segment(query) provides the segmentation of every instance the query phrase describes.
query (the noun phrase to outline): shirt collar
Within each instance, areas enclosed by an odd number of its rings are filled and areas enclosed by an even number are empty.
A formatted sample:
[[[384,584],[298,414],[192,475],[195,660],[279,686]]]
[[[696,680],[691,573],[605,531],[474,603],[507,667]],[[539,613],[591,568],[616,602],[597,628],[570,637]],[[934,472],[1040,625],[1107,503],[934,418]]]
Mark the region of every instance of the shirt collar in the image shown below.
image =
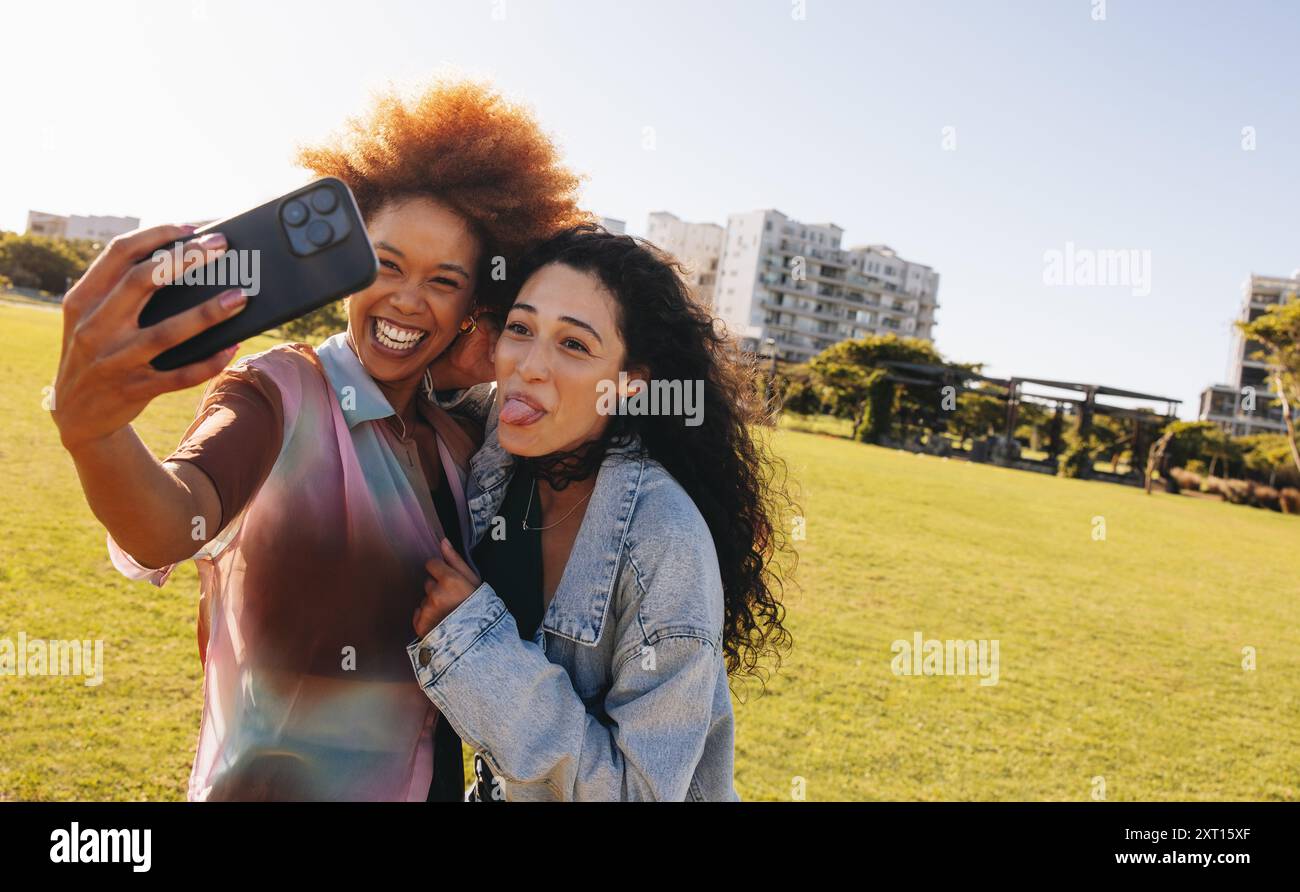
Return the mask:
[[[382,419],[396,414],[377,384],[364,367],[350,345],[348,332],[342,332],[329,337],[316,351],[331,386],[334,391],[346,422],[350,430],[363,422]]]

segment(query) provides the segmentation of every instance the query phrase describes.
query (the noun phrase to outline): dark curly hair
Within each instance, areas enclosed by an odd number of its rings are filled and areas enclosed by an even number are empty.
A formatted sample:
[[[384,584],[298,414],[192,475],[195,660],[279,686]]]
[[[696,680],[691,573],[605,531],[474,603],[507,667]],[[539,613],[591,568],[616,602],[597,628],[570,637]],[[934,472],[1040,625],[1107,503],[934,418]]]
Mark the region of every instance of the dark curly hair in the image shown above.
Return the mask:
[[[636,432],[649,456],[660,463],[689,494],[708,525],[718,557],[725,602],[723,649],[729,676],[767,679],[762,660],[771,656],[775,668],[792,641],[784,625],[783,578],[792,572],[796,561],[783,526],[798,510],[786,489],[787,469],[754,426],[765,421],[766,403],[756,391],[754,369],[740,360],[738,351],[709,313],[691,298],[678,261],[645,241],[608,232],[592,223],[570,227],[525,255],[515,282],[519,287],[538,269],[556,263],[594,275],[615,298],[619,329],[627,348],[625,368],[644,367],[652,379],[702,381],[705,410],[699,426],[686,426],[678,416],[621,414],[610,420],[619,437]]]
[[[323,145],[300,148],[297,162],[319,176],[336,176],[350,187],[366,220],[388,203],[412,197],[432,197],[467,219],[483,244],[478,273],[478,304],[500,309],[509,300],[509,291],[491,276],[493,257],[502,256],[509,269],[527,248],[565,228],[591,218],[576,204],[580,179],[561,163],[558,150],[527,108],[506,99],[487,84],[472,80],[436,79],[409,97],[394,89],[377,94],[367,115],[349,119],[345,131]]]

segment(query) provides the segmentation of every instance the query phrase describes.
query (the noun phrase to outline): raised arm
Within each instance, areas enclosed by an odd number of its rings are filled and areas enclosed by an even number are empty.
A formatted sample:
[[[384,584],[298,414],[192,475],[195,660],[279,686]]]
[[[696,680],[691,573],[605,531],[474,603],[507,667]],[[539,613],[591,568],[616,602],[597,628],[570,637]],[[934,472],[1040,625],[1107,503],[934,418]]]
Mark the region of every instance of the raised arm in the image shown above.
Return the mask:
[[[152,253],[192,234],[194,227],[162,226],[137,231],[114,239],[64,298],[62,350],[55,385],[52,412],[62,443],[74,461],[89,506],[117,543],[141,564],[157,568],[188,557],[219,531],[221,506],[216,489],[200,469],[181,463],[164,464],[151,455],[130,424],[157,395],[191,387],[215,376],[234,356],[236,347],[177,370],[157,371],[149,363],[154,356],[241,312],[247,300],[238,290],[225,292],[192,309],[145,329],[138,325],[139,312],[156,289],[182,275],[186,268],[210,262],[226,250],[224,237],[213,232],[196,241],[182,268],[168,271],[167,264],[151,259]],[[196,540],[195,529],[202,529],[208,535]]]
[[[153,456],[129,425],[109,436],[75,451],[71,451],[88,505],[117,544],[145,568],[159,568],[190,558],[204,543],[218,534],[222,523],[221,504],[214,486],[204,473],[184,462],[163,463]]]

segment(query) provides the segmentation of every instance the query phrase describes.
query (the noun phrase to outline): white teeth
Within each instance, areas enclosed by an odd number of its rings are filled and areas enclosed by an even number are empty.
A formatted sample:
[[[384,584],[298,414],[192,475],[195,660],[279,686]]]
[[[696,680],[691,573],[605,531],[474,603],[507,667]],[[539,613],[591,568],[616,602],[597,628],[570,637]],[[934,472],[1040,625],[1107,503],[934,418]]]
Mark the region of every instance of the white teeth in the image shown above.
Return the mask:
[[[383,345],[394,350],[412,350],[428,333],[424,331],[403,328],[376,317],[374,331],[376,340]]]

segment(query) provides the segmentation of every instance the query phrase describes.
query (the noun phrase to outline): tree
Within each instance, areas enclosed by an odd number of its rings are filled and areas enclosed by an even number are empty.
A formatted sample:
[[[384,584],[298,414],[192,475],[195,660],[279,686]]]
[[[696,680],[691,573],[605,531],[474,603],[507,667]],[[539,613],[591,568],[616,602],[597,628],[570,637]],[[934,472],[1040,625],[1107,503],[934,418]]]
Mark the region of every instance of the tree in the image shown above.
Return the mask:
[[[1209,474],[1214,477],[1215,470],[1221,467],[1223,476],[1230,477],[1232,465],[1241,463],[1242,453],[1240,446],[1221,428],[1216,425],[1206,431],[1204,438],[1204,452],[1210,457]]]
[[[1167,427],[1149,451],[1144,476],[1144,490],[1147,495],[1151,494],[1155,472],[1160,471],[1163,475],[1168,466],[1165,460],[1168,447],[1174,436],[1174,431]],[[1177,494],[1179,490],[1177,482],[1171,477],[1165,475],[1166,490],[1172,494]]]
[[[884,375],[884,371],[879,369],[869,369],[850,363],[817,356],[810,363],[813,379],[824,400],[829,403],[834,414],[849,417],[852,421],[851,437],[856,440],[861,438],[872,390]]]
[[[957,398],[956,407],[952,415],[950,425],[960,439],[960,445],[964,450],[967,438],[991,434],[1006,418],[1006,404],[1004,400],[991,394],[974,390],[962,392]]]
[[[1064,448],[1058,459],[1058,473],[1064,477],[1085,479],[1091,477],[1099,446],[1094,436],[1081,437],[1076,429],[1066,432],[1064,439]]]
[[[1205,463],[1207,475],[1214,475],[1217,470],[1222,476],[1231,477],[1234,469],[1240,470],[1247,466],[1244,461],[1248,446],[1244,439],[1231,437],[1213,421],[1173,421],[1161,433],[1168,436],[1162,453],[1167,467],[1194,467],[1194,462]]]
[[[1257,434],[1240,438],[1236,441],[1242,450],[1245,467],[1272,486],[1282,483],[1300,483],[1300,471],[1294,467],[1286,435],[1279,434]]]
[[[876,443],[888,433],[900,411],[915,419],[938,418],[943,395],[936,386],[900,384],[888,380],[885,361],[901,361],[936,365],[943,364],[942,357],[929,342],[890,334],[839,342],[823,351],[808,363],[811,380],[835,413],[853,419],[853,438]]]
[[[341,300],[332,302],[305,315],[282,325],[279,330],[281,335],[288,340],[307,342],[315,344],[336,333],[346,329],[348,322],[346,302]]]
[[[57,238],[2,232],[0,236],[0,274],[11,280],[14,286],[39,289],[60,294],[66,290],[70,281],[74,281],[82,275],[88,266],[90,258],[85,256],[85,245]]]
[[[1094,417],[1091,431],[1095,457],[1111,461],[1111,473],[1117,473],[1119,460],[1125,449],[1131,445],[1132,437],[1124,423],[1110,416],[1098,414]]]
[[[816,414],[823,411],[822,399],[813,382],[811,374],[806,364],[801,364],[786,369],[779,380],[780,405],[782,409],[804,415]]]
[[[1044,440],[1050,437],[1050,426],[1053,416],[1043,404],[1030,400],[1022,399],[1017,406],[1017,426],[1012,436],[1025,439],[1030,449],[1037,451],[1042,449]]]
[[[1293,298],[1286,303],[1273,306],[1252,322],[1238,322],[1237,325],[1244,335],[1257,341],[1264,347],[1263,358],[1270,363],[1273,386],[1278,396],[1287,430],[1287,438],[1291,457],[1296,469],[1300,472],[1300,448],[1297,444],[1294,408],[1300,401],[1300,301]]]

